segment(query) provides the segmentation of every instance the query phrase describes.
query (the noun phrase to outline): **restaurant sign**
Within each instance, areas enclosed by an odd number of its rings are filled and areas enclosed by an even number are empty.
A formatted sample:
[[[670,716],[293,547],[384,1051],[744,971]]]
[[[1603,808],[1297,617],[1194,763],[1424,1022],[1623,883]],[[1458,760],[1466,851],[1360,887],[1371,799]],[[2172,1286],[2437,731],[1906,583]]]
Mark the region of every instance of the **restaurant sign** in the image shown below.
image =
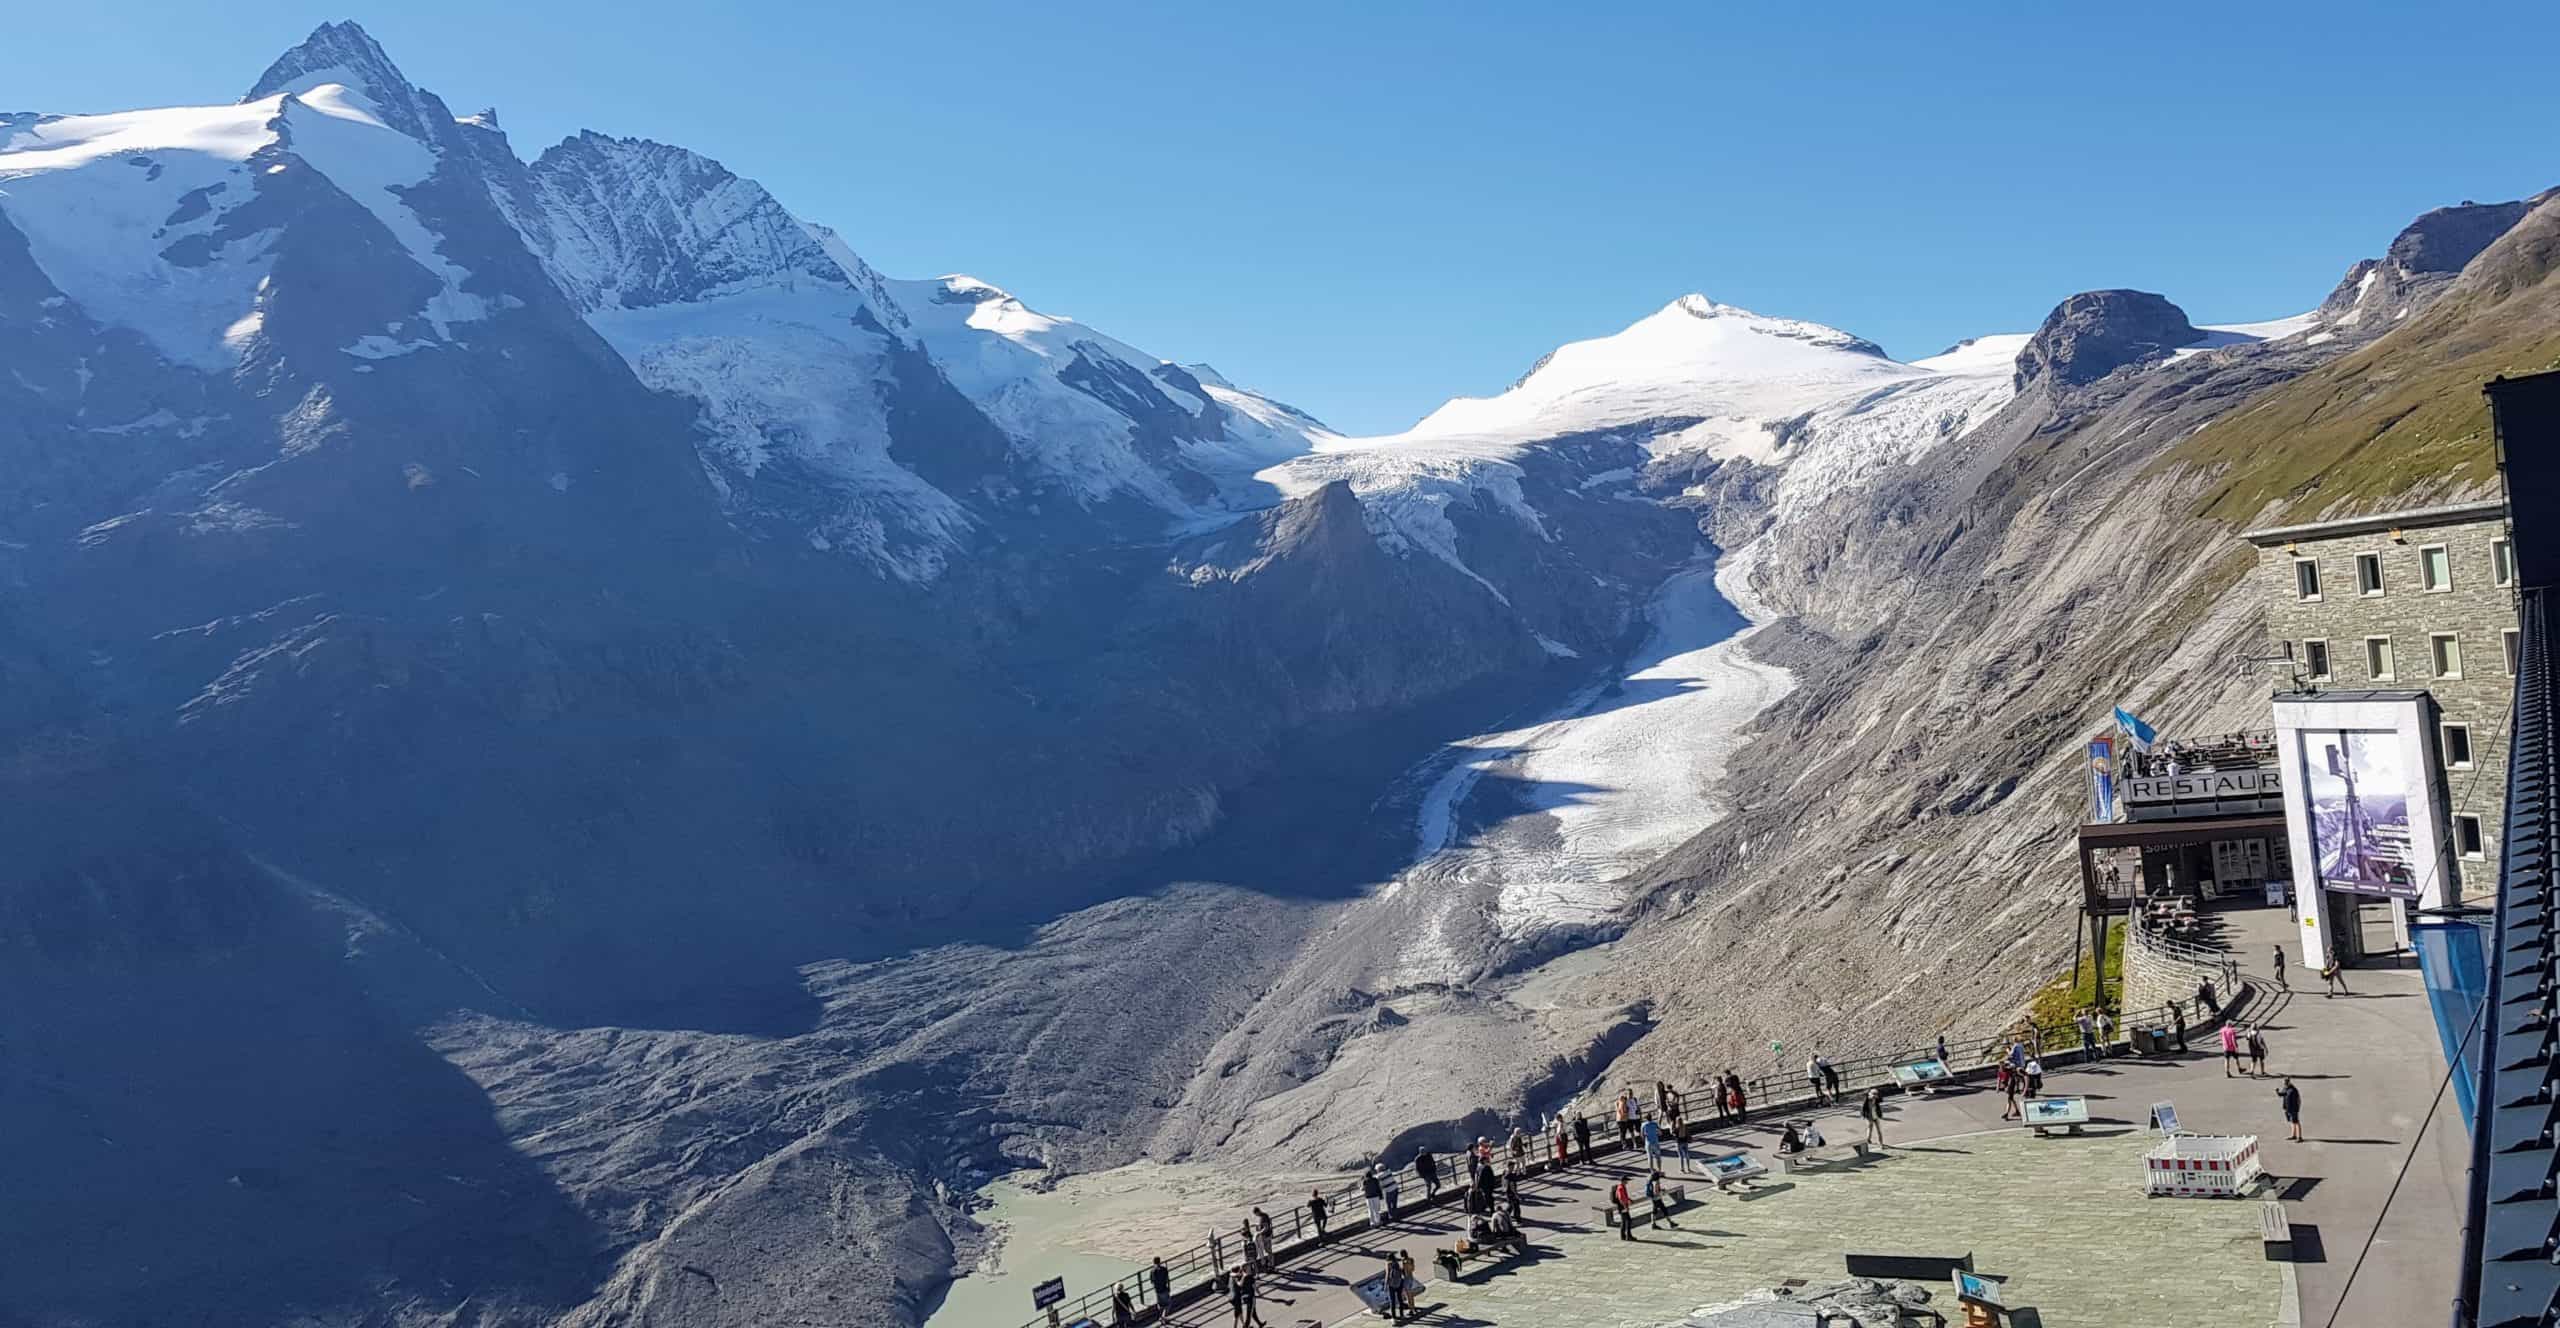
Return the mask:
[[[2280,767],[2265,767],[2131,778],[2122,781],[2123,798],[2134,820],[2186,815],[2230,815],[2281,809],[2282,787]]]

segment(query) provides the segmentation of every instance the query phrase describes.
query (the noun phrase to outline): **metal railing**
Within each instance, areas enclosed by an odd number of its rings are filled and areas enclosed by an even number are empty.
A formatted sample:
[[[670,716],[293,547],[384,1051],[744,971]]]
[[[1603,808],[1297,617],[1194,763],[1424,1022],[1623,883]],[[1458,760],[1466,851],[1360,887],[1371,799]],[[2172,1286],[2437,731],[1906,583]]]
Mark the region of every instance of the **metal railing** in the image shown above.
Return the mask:
[[[2229,950],[2200,945],[2168,936],[2145,921],[2140,910],[2136,908],[2125,916],[2134,942],[2175,963],[2196,971],[2200,977],[2209,977],[2220,983],[2222,991],[2235,991],[2241,985],[2237,959]]]
[[[1897,1051],[1856,1055],[1829,1061],[1840,1082],[1840,1095],[1827,1104],[1817,1103],[1803,1070],[1779,1071],[1744,1079],[1746,1110],[1740,1118],[1723,1118],[1714,1108],[1709,1079],[1677,1089],[1685,1105],[1681,1116],[1695,1127],[1799,1116],[1809,1109],[1839,1106],[1872,1086],[1900,1092],[1891,1067],[1936,1057],[1937,1036]],[[2023,1018],[1942,1035],[1956,1078],[1978,1077],[1997,1064],[2013,1041],[2026,1042],[2032,1054],[2051,1064],[2072,1064],[2083,1054],[2076,1024],[2064,1019],[2043,1023]],[[1217,1288],[1223,1276],[1250,1257],[1245,1217],[1164,1256],[1174,1307],[1189,1303]],[[1140,1324],[1161,1323],[1164,1309],[1155,1302],[1150,1268],[1144,1267],[1057,1306],[1061,1323],[1110,1322],[1114,1291],[1127,1290]],[[2177,1014],[2193,1013],[2188,1028],[2202,1034],[2249,994],[2235,973],[2221,1011],[2208,1012],[2194,1002],[2180,1001],[2123,1014],[2110,1047],[2125,1045],[2124,1029],[2176,1026]],[[1370,1229],[1360,1173],[1311,1183],[1327,1202],[1326,1241]],[[1260,1204],[1272,1221],[1272,1258],[1281,1260],[1319,1245],[1303,1193]],[[1400,1179],[1396,1217],[1454,1199],[1465,1193],[1466,1154],[1456,1149],[1438,1153],[1444,1164],[1437,1198],[1420,1197],[1424,1189],[1409,1165],[1388,1168]],[[1529,1142],[1523,1178],[1549,1174],[1563,1168],[1552,1155],[1553,1119],[1523,1125]],[[1621,1144],[1613,1115],[1577,1115],[1589,1127],[1593,1155],[1641,1147],[1640,1141]],[[1660,1120],[1659,1108],[1647,1092],[1638,1094],[1642,1118]],[[1045,1314],[1026,1321],[1024,1328],[1048,1328]],[[1495,1147],[1497,1162],[1508,1159],[1507,1138]],[[1576,1117],[1562,1117],[1569,1132]]]

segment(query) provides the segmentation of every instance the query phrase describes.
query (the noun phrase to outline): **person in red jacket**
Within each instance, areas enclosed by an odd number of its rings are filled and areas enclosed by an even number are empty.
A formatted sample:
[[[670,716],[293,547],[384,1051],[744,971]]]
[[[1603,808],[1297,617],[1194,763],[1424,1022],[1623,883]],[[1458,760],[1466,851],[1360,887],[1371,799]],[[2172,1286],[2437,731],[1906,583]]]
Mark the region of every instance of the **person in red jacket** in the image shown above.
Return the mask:
[[[1622,1177],[1612,1188],[1611,1196],[1618,1220],[1620,1239],[1632,1241],[1636,1238],[1632,1234],[1632,1195]]]

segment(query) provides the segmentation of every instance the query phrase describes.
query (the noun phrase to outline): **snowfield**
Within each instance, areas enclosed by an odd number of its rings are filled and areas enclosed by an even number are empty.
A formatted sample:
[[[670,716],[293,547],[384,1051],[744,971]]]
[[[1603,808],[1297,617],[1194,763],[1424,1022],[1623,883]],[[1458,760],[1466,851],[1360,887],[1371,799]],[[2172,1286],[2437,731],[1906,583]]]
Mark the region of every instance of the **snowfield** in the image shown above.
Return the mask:
[[[263,321],[259,303],[272,262],[265,230],[225,236],[225,220],[257,198],[267,179],[302,166],[317,170],[382,223],[441,285],[421,312],[439,339],[455,324],[487,316],[487,302],[460,289],[468,273],[443,259],[434,237],[396,192],[431,175],[437,159],[425,146],[385,126],[374,103],[360,90],[325,82],[292,97],[281,94],[232,106],[166,108],[104,115],[47,117],[20,124],[0,140],[0,209],[27,238],[32,258],[54,284],[99,322],[136,331],[172,362],[220,372],[232,366]]]
[[[1658,458],[1697,452],[1778,469],[1776,508],[1782,517],[1881,467],[1906,464],[1984,421],[2012,399],[2014,363],[2027,333],[1976,338],[1928,361],[1902,365],[1850,334],[1816,324],[1771,318],[1689,294],[1615,335],[1560,347],[1510,390],[1496,397],[1453,400],[1400,435],[1315,440],[1309,452],[1262,471],[1260,478],[1286,496],[1300,496],[1335,480],[1349,481],[1382,537],[1467,570],[1446,512],[1451,503],[1487,500],[1543,536],[1543,518],[1522,493],[1519,459],[1527,450],[1579,435],[1623,431]],[[1618,477],[1614,471],[1588,477],[1586,487]]]

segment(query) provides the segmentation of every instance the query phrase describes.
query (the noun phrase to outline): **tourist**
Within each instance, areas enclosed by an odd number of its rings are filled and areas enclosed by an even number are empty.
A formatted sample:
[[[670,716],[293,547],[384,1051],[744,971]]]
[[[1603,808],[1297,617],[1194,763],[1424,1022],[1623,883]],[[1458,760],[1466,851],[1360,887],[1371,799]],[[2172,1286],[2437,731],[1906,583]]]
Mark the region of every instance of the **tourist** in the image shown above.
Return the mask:
[[[1823,1069],[1819,1055],[1808,1057],[1805,1067],[1805,1075],[1813,1102],[1818,1105],[1825,1103]]]
[[[2029,1097],[2040,1097],[2045,1073],[2040,1059],[2030,1058],[2025,1069],[2025,1095]]]
[[[1170,1272],[1162,1257],[1157,1255],[1152,1261],[1149,1276],[1157,1307],[1157,1321],[1161,1324],[1170,1322],[1171,1305]]]
[[[1656,1119],[1646,1118],[1641,1123],[1640,1130],[1648,1167],[1658,1170],[1661,1161],[1662,1147],[1660,1124]]]
[[[1783,1128],[1781,1137],[1776,1150],[1783,1155],[1791,1155],[1803,1152],[1805,1148],[1803,1137],[1798,1128],[1793,1122],[1788,1122]]]
[[[1264,1322],[1258,1314],[1256,1276],[1251,1264],[1239,1265],[1233,1276],[1231,1298],[1234,1328],[1263,1328]]]
[[[1656,1091],[1658,1115],[1664,1120],[1676,1122],[1679,1112],[1677,1095],[1668,1082],[1663,1080],[1657,1080]]]
[[[1517,1171],[1505,1175],[1503,1182],[1504,1207],[1511,1219],[1516,1222],[1522,1219],[1523,1202],[1521,1198],[1519,1182],[1520,1177]]]
[[[1862,1101],[1861,1114],[1866,1123],[1868,1142],[1880,1146],[1884,1145],[1883,1126],[1884,1113],[1882,1088],[1878,1086],[1869,1088]]]
[[[1257,1252],[1257,1243],[1254,1236],[1250,1216],[1240,1224],[1241,1250],[1243,1263],[1249,1267],[1258,1267],[1260,1262]]]
[[[1818,1121],[1808,1120],[1803,1128],[1802,1143],[1805,1150],[1817,1149],[1827,1146],[1827,1140],[1820,1130]]]
[[[1368,1209],[1370,1226],[1374,1229],[1383,1227],[1386,1220],[1383,1205],[1383,1189],[1380,1166],[1374,1163],[1361,1179],[1361,1189]]]
[[[2286,970],[2286,958],[2282,943],[2277,943],[2272,948],[2271,960],[2274,978],[2280,991],[2289,992]]]
[[[1725,1097],[1734,1121],[1738,1122],[1745,1118],[1748,1108],[1743,1082],[1734,1070],[1728,1069],[1725,1076]]]
[[[2108,1049],[2115,1038],[2118,1027],[2116,1016],[2110,1011],[2102,1007],[2096,1011],[2096,1021],[2099,1038],[2098,1054],[2102,1059],[2109,1054]]]
[[[1666,1202],[1666,1192],[1661,1172],[1657,1169],[1650,1172],[1645,1184],[1645,1194],[1650,1204],[1650,1226],[1656,1228],[1667,1224],[1677,1229],[1678,1223],[1670,1217]]]
[[[2342,965],[2333,961],[2322,970],[2322,978],[2328,990],[2324,990],[2324,999],[2334,995],[2351,995],[2344,980]]]
[[[1311,1189],[1306,1208],[1315,1231],[1315,1238],[1319,1243],[1326,1239],[1326,1225],[1327,1203],[1319,1188]]]
[[[2301,1142],[2303,1138],[2300,1121],[2301,1093],[2288,1076],[2276,1093],[2289,1128],[2290,1141]]]
[[[1568,1163],[1568,1133],[1564,1118],[1560,1113],[1552,1123],[1554,1165],[1557,1169],[1561,1169]]]
[[[2022,1034],[2012,1037],[2004,1059],[2006,1064],[2014,1071],[2023,1069],[2029,1054],[2027,1044]]]
[[[2019,1108],[2019,1092],[2021,1084],[2021,1072],[2013,1069],[2004,1061],[1995,1072],[1997,1087],[2004,1097],[2003,1120],[2016,1119]]]
[[[2247,1041],[2252,1075],[2265,1075],[2268,1050],[2262,1026],[2253,1026],[2249,1032]]]
[[[1259,1266],[1264,1270],[1277,1272],[1272,1218],[1258,1206],[1252,1209]]]
[[[1437,1159],[1426,1146],[1418,1150],[1412,1165],[1426,1190],[1425,1203],[1435,1200],[1440,1181]]]
[[[2082,1050],[2086,1060],[2093,1061],[2097,1058],[2097,1039],[2095,1022],[2090,1011],[2084,1008],[2075,1015],[2074,1022],[2080,1037]]]
[[[1588,1164],[1593,1156],[1589,1117],[1582,1115],[1576,1115],[1573,1126],[1580,1159],[1583,1163]]]
[[[1400,1171],[1387,1170],[1382,1177],[1383,1197],[1386,1220],[1391,1223],[1397,1218],[1399,1208]]]
[[[2186,1019],[2183,1008],[2177,1001],[2171,1001],[2170,1008],[2173,1026],[2173,1034],[2178,1053],[2185,1054],[2189,1049]]]
[[[1691,1174],[1693,1168],[1689,1145],[1690,1134],[1693,1127],[1691,1123],[1684,1120],[1675,1125],[1673,1135],[1677,1161],[1683,1175]]]
[[[2219,1039],[2222,1052],[2225,1058],[2225,1077],[2233,1077],[2242,1068],[2240,1057],[2240,1043],[2236,1027],[2227,1020],[2219,1030]]]
[[[1615,1118],[1617,1123],[1618,1143],[1620,1147],[1629,1146],[1633,1139],[1640,1111],[1631,1085],[1622,1087],[1622,1092],[1617,1101]]]
[[[1632,1198],[1622,1177],[1613,1186],[1610,1192],[1612,1203],[1616,1210],[1620,1240],[1631,1241],[1635,1239],[1632,1234]]]
[[[2216,991],[2209,978],[2199,982],[2196,997],[2200,1014],[2204,1017],[2219,1017],[2222,1011]]]
[[[1126,1287],[1115,1285],[1112,1296],[1112,1321],[1114,1328],[1136,1328],[1136,1311],[1134,1303]]]
[[[1935,1058],[1940,1065],[1952,1068],[1952,1063],[1949,1056],[1949,1051],[1945,1036],[1942,1031],[1935,1038],[1934,1046]]]
[[[1841,1081],[1837,1070],[1827,1059],[1817,1054],[1816,1062],[1823,1079],[1826,1095],[1831,1102],[1835,1104],[1841,1099]]]
[[[1207,1244],[1210,1265],[1213,1270],[1221,1270],[1227,1267],[1224,1259],[1222,1238],[1217,1229],[1213,1227],[1207,1233]]]
[[[1401,1306],[1406,1316],[1410,1317],[1418,1315],[1417,1294],[1421,1286],[1412,1252],[1408,1248],[1393,1257]]]
[[[1528,1144],[1526,1135],[1523,1129],[1515,1125],[1508,1142],[1508,1151],[1511,1165],[1514,1169],[1525,1170],[1527,1163]]]

